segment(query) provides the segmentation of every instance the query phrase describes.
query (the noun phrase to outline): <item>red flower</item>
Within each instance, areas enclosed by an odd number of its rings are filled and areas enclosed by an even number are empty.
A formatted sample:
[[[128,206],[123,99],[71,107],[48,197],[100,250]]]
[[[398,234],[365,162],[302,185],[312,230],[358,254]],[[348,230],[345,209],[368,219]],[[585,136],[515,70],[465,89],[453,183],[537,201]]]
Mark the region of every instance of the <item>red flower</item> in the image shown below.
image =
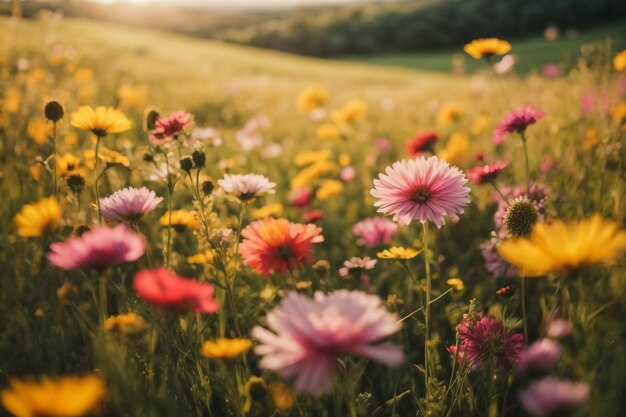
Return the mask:
[[[304,222],[309,223],[315,223],[321,221],[324,217],[323,213],[319,210],[315,209],[302,213],[301,217]]]
[[[292,223],[285,219],[266,218],[252,223],[242,230],[241,235],[245,238],[239,247],[239,251],[243,258],[245,264],[261,275],[266,276],[275,273],[284,274],[311,262],[313,258],[313,249],[312,244],[323,241],[321,234],[322,229],[312,224],[298,224]]]
[[[190,279],[186,279],[175,274],[164,268],[160,268],[155,270],[144,270],[137,273],[134,278],[133,286],[139,297],[159,307],[167,307],[179,310],[201,313],[214,313],[220,306],[214,301],[214,287],[207,283],[203,283]]]
[[[158,144],[163,142],[167,142],[178,137],[184,129],[192,124],[192,114],[182,111],[172,113],[168,118],[159,117],[155,122],[156,127],[151,132],[151,138],[154,143]]]
[[[423,152],[428,151],[432,151],[432,148],[439,139],[436,132],[429,131],[429,132],[422,133],[418,134],[408,141],[406,143],[406,152],[411,156],[417,156]]]
[[[478,185],[482,184],[486,182],[492,181],[510,164],[507,162],[499,161],[494,162],[494,163],[470,169],[467,173],[467,177],[475,184]]]

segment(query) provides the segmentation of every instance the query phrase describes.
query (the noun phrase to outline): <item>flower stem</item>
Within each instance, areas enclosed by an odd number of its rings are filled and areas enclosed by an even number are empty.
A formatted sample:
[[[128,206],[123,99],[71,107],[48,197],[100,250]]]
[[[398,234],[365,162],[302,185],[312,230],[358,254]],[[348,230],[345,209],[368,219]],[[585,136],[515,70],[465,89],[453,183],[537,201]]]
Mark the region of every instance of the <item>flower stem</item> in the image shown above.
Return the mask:
[[[526,297],[525,278],[522,277],[520,278],[521,282],[521,305],[523,321],[523,324],[524,336],[527,344],[528,342],[528,329],[527,324],[526,301]]]
[[[428,223],[424,222],[422,225],[423,237],[424,259],[425,264],[426,280],[425,309],[425,345],[424,354],[425,388],[426,396],[425,403],[426,415],[429,415],[430,388],[429,379],[429,350],[430,328],[430,315],[431,293],[431,282],[432,280],[428,255]]]
[[[99,148],[101,136],[97,136],[97,140],[95,148],[95,173],[96,171],[95,188],[96,199],[98,214],[98,223],[101,224],[102,222],[100,203],[99,192],[99,182],[100,176],[98,172],[99,152]]]
[[[53,172],[53,180],[54,194],[56,198],[58,198],[58,194],[57,173],[57,161],[56,157],[57,151],[56,152],[57,132],[57,121],[53,122],[53,167],[54,165]]]
[[[100,273],[99,278],[99,312],[101,325],[104,326],[108,314],[107,311],[107,296],[106,281],[106,277],[104,273]]]
[[[501,191],[497,186],[495,182],[496,181],[489,181],[489,182],[492,186],[494,189],[503,200],[505,202],[508,204],[510,204],[508,199]]]
[[[171,181],[168,174],[167,198],[168,202],[168,215],[167,238],[167,242],[165,258],[165,268],[169,267],[170,262],[171,248],[172,233],[171,232],[172,208],[172,196],[173,192],[171,184]]]
[[[525,163],[526,183],[526,190],[527,198],[530,198],[530,177],[529,158],[528,154],[527,143],[524,130],[519,133],[522,142],[524,154]]]

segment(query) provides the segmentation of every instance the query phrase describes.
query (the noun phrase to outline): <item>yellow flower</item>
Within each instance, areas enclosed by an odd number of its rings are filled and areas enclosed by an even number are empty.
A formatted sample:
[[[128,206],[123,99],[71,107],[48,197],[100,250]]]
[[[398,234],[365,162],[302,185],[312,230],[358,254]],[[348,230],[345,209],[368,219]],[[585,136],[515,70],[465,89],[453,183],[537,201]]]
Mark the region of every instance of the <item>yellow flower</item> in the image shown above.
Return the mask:
[[[330,150],[324,149],[325,150],[313,151],[308,151],[299,153],[295,158],[294,162],[296,166],[302,166],[309,165],[316,162],[323,161],[327,160],[331,158],[332,154]]]
[[[340,137],[340,132],[338,128],[334,124],[330,123],[324,123],[319,126],[316,130],[316,137],[321,140],[332,140],[336,139]]]
[[[77,82],[87,82],[92,80],[94,76],[93,70],[84,68],[79,68],[75,70],[74,75],[73,74],[74,78]]]
[[[247,413],[251,410],[252,402],[262,400],[266,396],[267,392],[267,385],[264,379],[260,377],[251,376],[244,386],[246,399],[244,406],[244,412]]]
[[[53,125],[47,122],[45,118],[36,118],[28,123],[27,130],[27,134],[33,141],[39,145],[44,144],[52,134]]]
[[[21,99],[20,92],[16,89],[11,87],[7,89],[5,97],[2,102],[2,107],[3,111],[9,114],[13,114],[18,112],[20,107]]]
[[[467,158],[467,156],[469,145],[469,141],[467,137],[464,133],[457,132],[451,136],[445,148],[438,153],[438,156],[442,159],[446,160],[449,164],[459,166],[463,164]]]
[[[351,162],[351,158],[350,154],[346,153],[341,153],[343,154],[340,154],[338,161],[341,166],[344,167],[348,166]]]
[[[489,127],[491,123],[491,119],[487,116],[482,115],[475,119],[471,125],[470,130],[472,134],[472,135],[477,136],[481,134],[485,129]]]
[[[291,179],[290,183],[291,189],[297,189],[302,188],[308,186],[320,176],[338,169],[337,165],[331,161],[319,161],[305,168],[301,171],[296,176]]]
[[[99,152],[99,158],[104,161],[108,165],[121,165],[125,167],[130,167],[130,162],[127,157],[120,153],[106,148],[101,148]]]
[[[447,284],[454,288],[457,291],[462,291],[464,288],[464,284],[462,280],[458,278],[452,278],[447,280]]]
[[[118,88],[117,92],[117,96],[120,102],[120,107],[127,108],[140,108],[144,106],[147,100],[149,89],[145,86],[133,86],[129,84],[123,84]]]
[[[58,155],[55,160],[57,165],[56,170],[58,176],[65,177],[77,173],[79,169],[80,165],[80,159],[74,155],[67,153],[63,155]]]
[[[377,253],[378,258],[383,259],[397,259],[406,260],[411,259],[418,255],[422,251],[413,248],[397,247],[392,247]]]
[[[251,217],[254,219],[261,219],[272,216],[280,216],[283,214],[284,208],[282,204],[278,203],[274,203],[272,204],[268,204],[263,207],[256,209],[251,212]]]
[[[308,113],[314,110],[323,106],[327,103],[329,99],[329,95],[327,91],[316,86],[312,86],[307,88],[300,92],[297,99],[297,108],[299,112],[304,113]]]
[[[317,199],[321,201],[325,201],[334,196],[340,194],[343,189],[343,185],[341,181],[329,179],[322,181],[320,187],[317,189],[316,194]]]
[[[613,62],[614,69],[619,72],[623,72],[626,68],[626,50],[623,50],[614,57]]]
[[[189,257],[187,258],[187,262],[190,264],[206,264],[210,262],[214,257],[214,253],[210,249],[205,251]]]
[[[130,331],[136,331],[144,325],[144,321],[142,317],[132,312],[129,313],[113,316],[108,317],[105,321],[104,325],[106,330],[110,332],[123,333]]]
[[[340,125],[353,125],[357,122],[365,118],[367,111],[367,104],[360,100],[352,100],[346,104],[342,107],[332,112],[332,118],[334,122]]]
[[[39,416],[58,417],[75,417],[82,416],[92,410],[103,396],[105,391],[103,381],[97,376],[92,374],[84,376],[67,376],[57,379],[52,379],[48,377],[42,377],[38,382],[21,380],[14,378],[9,378],[10,387],[2,391],[1,400],[4,407],[11,413],[17,417],[35,417]]]
[[[196,212],[183,209],[179,210],[171,211],[171,227],[175,229],[178,232],[183,232],[186,228],[194,229],[200,226],[196,218]],[[160,219],[160,225],[166,227],[168,226],[170,216],[168,211]]]
[[[498,251],[503,258],[517,267],[521,276],[528,277],[550,274],[565,274],[577,271],[598,264],[611,264],[618,260],[622,252],[626,250],[626,231],[620,230],[617,223],[605,220],[598,214],[594,214],[591,218],[567,224],[561,221],[550,223],[541,222],[535,225],[529,238],[524,238],[505,241],[498,246]]]
[[[89,106],[83,106],[71,115],[71,125],[82,130],[90,131],[99,137],[103,137],[109,134],[123,132],[129,130],[131,126],[131,122],[118,110],[111,107],[98,106],[95,109]]]
[[[214,341],[204,341],[202,348],[202,355],[210,359],[222,359],[233,360],[250,349],[253,345],[252,341],[248,339],[238,338],[229,339],[227,338],[221,338]]]
[[[38,237],[48,233],[59,229],[61,224],[61,209],[55,197],[51,197],[43,198],[36,202],[31,204],[25,204],[15,217],[14,222],[18,235],[22,237]]]
[[[611,110],[611,114],[615,123],[621,123],[626,120],[626,102],[622,102]]]
[[[279,412],[287,412],[291,410],[295,404],[296,400],[296,395],[293,389],[286,385],[282,383],[277,382],[271,384],[269,388],[269,392],[273,402],[276,408]]]
[[[437,114],[437,120],[438,124],[443,125],[447,125],[451,124],[459,119],[463,116],[464,112],[463,106],[457,103],[448,103],[441,107],[441,108]]]
[[[495,38],[485,38],[474,40],[464,46],[464,51],[476,59],[489,58],[495,55],[503,55],[509,52],[512,48],[509,42]]]

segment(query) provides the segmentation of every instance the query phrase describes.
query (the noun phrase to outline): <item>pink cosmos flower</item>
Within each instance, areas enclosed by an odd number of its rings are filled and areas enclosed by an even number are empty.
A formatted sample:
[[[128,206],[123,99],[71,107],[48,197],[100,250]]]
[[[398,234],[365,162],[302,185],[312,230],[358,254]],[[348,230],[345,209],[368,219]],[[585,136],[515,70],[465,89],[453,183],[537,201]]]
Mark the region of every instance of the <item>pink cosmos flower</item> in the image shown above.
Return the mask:
[[[261,175],[253,174],[239,174],[235,175],[225,174],[223,179],[218,180],[218,183],[226,193],[231,194],[243,201],[250,200],[265,193],[272,194],[275,192],[274,188],[277,184],[269,181],[269,179]]]
[[[428,131],[430,132],[420,133],[414,136],[413,138],[406,142],[406,151],[408,155],[413,157],[418,155],[426,151],[432,151],[433,146],[439,139],[437,133],[432,131]]]
[[[463,208],[469,204],[468,196],[470,189],[464,186],[467,180],[463,172],[435,156],[427,158],[422,157],[412,160],[404,160],[395,162],[392,166],[386,168],[385,174],[380,174],[378,179],[374,179],[374,188],[370,193],[378,200],[373,204],[378,208],[378,212],[393,215],[393,220],[406,225],[410,224],[414,220],[419,220],[422,224],[429,220],[439,227],[445,224],[444,216],[449,216],[464,213]]]
[[[524,409],[531,414],[538,417],[567,415],[567,413],[579,407],[589,399],[590,390],[587,384],[558,379],[550,377],[533,382],[527,388],[523,389],[518,392],[518,397]]]
[[[375,247],[382,244],[389,244],[397,231],[398,227],[396,223],[388,219],[381,217],[374,217],[370,218],[367,218],[355,224],[352,229],[353,234],[357,237],[357,244],[371,248]]]
[[[258,326],[252,330],[252,336],[261,343],[255,349],[256,354],[262,356],[259,364],[261,368],[274,371],[284,378],[295,378],[294,388],[299,393],[319,394],[327,392],[332,388],[334,379],[336,358],[343,354],[356,354],[392,366],[401,364],[405,359],[401,347],[390,343],[375,344],[382,339],[399,331],[401,327],[397,315],[389,313],[383,306],[379,297],[359,291],[340,290],[329,294],[316,292],[312,300],[295,292],[289,292],[279,305],[267,314],[266,320],[269,330]]]
[[[95,269],[100,271],[118,263],[135,261],[143,255],[145,250],[144,238],[140,235],[135,233],[122,223],[112,228],[107,226],[99,226],[76,237],[69,238],[63,243],[58,242],[50,245],[50,251],[46,256],[49,262],[59,268],[67,270],[83,268]]]
[[[496,375],[501,374],[508,369],[517,359],[524,346],[524,335],[515,332],[511,329],[505,328],[500,320],[483,317],[476,317],[472,319],[467,315],[457,328],[460,341],[458,357],[459,361],[466,360],[474,370],[487,370]]]
[[[193,123],[191,114],[183,111],[178,111],[171,114],[166,118],[159,116],[155,122],[156,128],[150,132],[150,140],[156,145],[163,143],[165,143],[177,138],[182,133],[183,129],[189,126]]]
[[[117,191],[110,196],[100,199],[100,205],[102,216],[106,221],[125,222],[136,222],[146,213],[151,211],[164,199],[156,196],[155,192],[145,187],[139,188],[128,187]]]
[[[155,270],[144,270],[137,273],[134,278],[133,286],[139,297],[157,306],[192,312],[203,313],[212,313],[218,310],[219,306],[214,299],[214,288],[209,284],[181,277],[163,267]]]
[[[545,116],[545,112],[539,111],[529,105],[527,106],[521,107],[514,110],[509,113],[502,119],[494,132],[492,142],[496,145],[500,144],[504,139],[507,134],[515,132],[522,134],[528,126],[532,125]]]
[[[345,182],[349,182],[353,180],[356,176],[356,171],[354,167],[352,166],[345,166],[341,171],[340,176],[341,180]]]
[[[548,371],[549,369],[559,361],[562,355],[562,347],[550,339],[542,339],[533,343],[527,347],[518,355],[518,359],[515,366],[518,371],[524,373],[535,373]]]
[[[372,259],[366,256],[361,258],[359,257],[353,257],[348,260],[344,261],[343,267],[339,269],[339,275],[344,278],[348,276],[352,272],[356,271],[358,272],[373,269],[377,263],[377,259]]]
[[[495,180],[498,175],[509,165],[509,162],[501,161],[496,161],[494,163],[478,167],[475,167],[467,171],[467,176],[474,184],[479,185],[491,181]]]

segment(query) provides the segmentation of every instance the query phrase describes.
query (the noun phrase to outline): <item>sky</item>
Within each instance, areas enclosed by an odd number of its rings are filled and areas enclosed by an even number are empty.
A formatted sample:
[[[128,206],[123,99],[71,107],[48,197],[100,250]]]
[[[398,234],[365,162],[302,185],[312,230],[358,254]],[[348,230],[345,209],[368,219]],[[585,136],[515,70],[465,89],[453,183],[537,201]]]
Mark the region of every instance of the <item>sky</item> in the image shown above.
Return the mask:
[[[173,5],[187,5],[213,7],[239,7],[244,8],[248,7],[261,8],[267,8],[318,4],[342,4],[363,2],[368,0],[122,0],[134,4],[146,4],[155,3]],[[90,0],[101,3],[113,3],[118,2],[121,0]]]

